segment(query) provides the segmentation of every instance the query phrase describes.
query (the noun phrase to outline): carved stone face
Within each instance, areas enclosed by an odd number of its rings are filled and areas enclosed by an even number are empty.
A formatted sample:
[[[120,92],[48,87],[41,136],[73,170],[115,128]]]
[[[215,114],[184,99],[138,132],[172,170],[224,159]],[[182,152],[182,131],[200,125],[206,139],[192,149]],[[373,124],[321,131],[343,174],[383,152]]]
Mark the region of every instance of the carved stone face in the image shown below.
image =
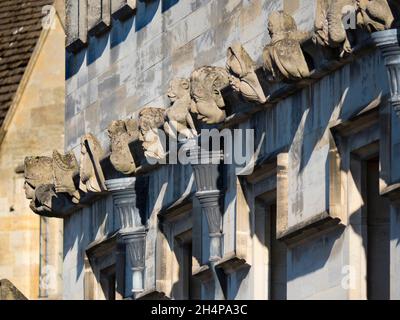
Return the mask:
[[[168,91],[167,94],[172,103],[181,98],[190,94],[190,83],[188,79],[180,78],[175,78],[177,79],[173,79],[170,83],[170,86]]]
[[[194,102],[192,112],[197,113],[198,115],[198,119],[208,124],[214,124],[222,122],[225,118],[225,112],[221,109],[226,106],[221,93],[221,89],[229,85],[229,79],[227,71],[225,69],[217,67],[208,66],[206,67],[202,67],[192,72],[191,79],[191,96]]]

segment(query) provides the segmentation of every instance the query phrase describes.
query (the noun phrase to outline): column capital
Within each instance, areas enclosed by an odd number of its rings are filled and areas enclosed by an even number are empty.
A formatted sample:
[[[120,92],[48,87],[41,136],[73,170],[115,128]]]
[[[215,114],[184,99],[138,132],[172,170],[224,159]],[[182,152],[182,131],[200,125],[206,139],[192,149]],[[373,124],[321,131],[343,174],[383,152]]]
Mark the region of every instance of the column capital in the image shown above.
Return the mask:
[[[135,188],[136,178],[134,177],[123,177],[125,178],[121,178],[106,180],[105,183],[108,191],[109,191],[114,193],[115,192],[126,190],[133,190],[134,192]]]
[[[382,54],[384,58],[384,62],[387,69],[391,94],[390,101],[392,106],[398,117],[400,117],[400,29],[390,29],[382,31],[373,33],[372,32],[371,36],[376,46],[380,49]]]

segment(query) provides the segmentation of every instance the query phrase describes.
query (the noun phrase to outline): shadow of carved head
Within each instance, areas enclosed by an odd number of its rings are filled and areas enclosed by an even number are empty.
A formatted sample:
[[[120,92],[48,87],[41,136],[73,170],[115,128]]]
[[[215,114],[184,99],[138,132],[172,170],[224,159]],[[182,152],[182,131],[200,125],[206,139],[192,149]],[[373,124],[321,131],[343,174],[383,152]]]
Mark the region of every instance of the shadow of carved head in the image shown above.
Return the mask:
[[[25,193],[27,199],[34,199],[34,194],[35,188],[41,185],[48,184],[53,184],[53,161],[51,157],[45,157],[26,157],[24,161],[24,173],[25,181],[24,185]]]
[[[211,66],[205,66],[207,67],[202,67],[193,71],[191,75],[191,96],[194,102],[192,108],[192,112],[198,114],[198,119],[208,124],[215,124],[224,121],[225,117],[225,112],[221,109],[225,107],[225,103],[222,96],[221,91],[223,88],[229,85],[229,77],[227,71],[223,68]]]
[[[150,131],[154,129],[157,129],[162,127],[164,123],[164,116],[165,110],[161,108],[151,107],[147,107],[143,109],[142,109],[140,113],[139,114],[139,126],[140,130],[142,133]]]

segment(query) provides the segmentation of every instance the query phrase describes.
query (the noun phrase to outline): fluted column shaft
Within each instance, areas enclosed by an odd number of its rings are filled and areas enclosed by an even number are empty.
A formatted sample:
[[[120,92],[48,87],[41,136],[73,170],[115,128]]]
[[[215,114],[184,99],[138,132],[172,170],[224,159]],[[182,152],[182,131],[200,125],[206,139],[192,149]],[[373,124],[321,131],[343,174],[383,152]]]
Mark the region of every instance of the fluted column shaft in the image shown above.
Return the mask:
[[[136,187],[136,179],[131,177],[108,180],[106,182],[107,189],[112,193],[114,207],[119,223],[120,228],[118,232],[118,241],[125,249],[124,254],[128,267],[125,267],[125,273],[131,271],[132,287],[131,292],[142,292],[144,288],[145,256],[146,244],[146,229],[142,222],[137,204]]]

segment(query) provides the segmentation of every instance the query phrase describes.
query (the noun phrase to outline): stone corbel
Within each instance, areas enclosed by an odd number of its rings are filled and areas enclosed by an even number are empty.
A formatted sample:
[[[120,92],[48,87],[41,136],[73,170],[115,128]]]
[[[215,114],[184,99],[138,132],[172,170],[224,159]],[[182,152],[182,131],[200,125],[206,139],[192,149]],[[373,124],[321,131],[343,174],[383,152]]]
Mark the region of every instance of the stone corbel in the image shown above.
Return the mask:
[[[399,29],[390,29],[386,30],[377,32],[371,34],[373,40],[376,45],[382,53],[384,59],[384,63],[387,69],[388,77],[389,78],[390,92],[391,95],[390,100],[392,107],[399,118],[400,116],[400,34]]]
[[[136,1],[138,0],[112,0],[111,3],[111,10],[112,14],[115,18],[120,20],[124,20],[128,18],[132,15],[133,15],[136,9]]]
[[[110,27],[111,23],[111,7],[110,9],[111,1],[109,0],[88,0],[88,18],[87,16],[88,24],[88,30],[89,34],[95,35],[99,35],[103,33]]]
[[[107,188],[112,194],[115,212],[120,224],[120,229],[118,232],[118,243],[124,248],[123,252],[125,259],[120,260],[125,262],[125,274],[131,272],[132,285],[131,289],[132,293],[136,293],[144,291],[145,266],[146,236],[146,228],[142,223],[136,199],[136,178],[131,177],[109,180],[106,181]]]

